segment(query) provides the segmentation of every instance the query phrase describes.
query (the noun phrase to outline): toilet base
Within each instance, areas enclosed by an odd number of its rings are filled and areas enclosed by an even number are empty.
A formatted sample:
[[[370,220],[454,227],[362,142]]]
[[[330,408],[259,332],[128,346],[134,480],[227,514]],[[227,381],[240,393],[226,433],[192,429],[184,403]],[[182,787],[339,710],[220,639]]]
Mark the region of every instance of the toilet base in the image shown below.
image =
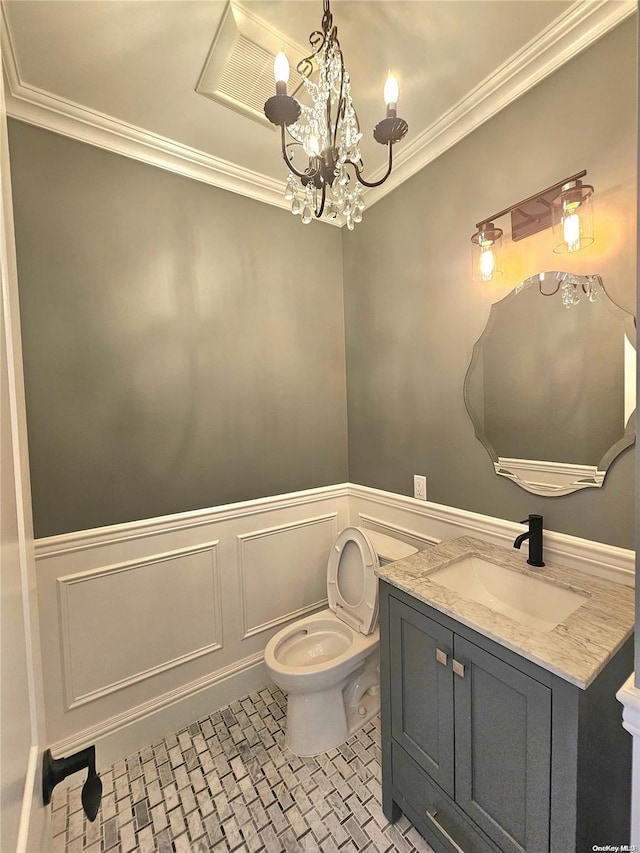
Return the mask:
[[[353,707],[347,708],[347,716],[348,730],[347,737],[349,737],[357,731],[379,713],[380,709],[380,697],[378,688],[374,695],[373,691],[369,691],[363,695],[358,705]]]
[[[374,687],[363,695],[357,704],[345,708],[342,685],[334,688],[313,693],[288,695],[286,733],[286,744],[290,751],[301,757],[311,757],[328,751],[338,746],[379,713],[380,707],[379,689]],[[331,714],[327,715],[327,706],[336,710]]]

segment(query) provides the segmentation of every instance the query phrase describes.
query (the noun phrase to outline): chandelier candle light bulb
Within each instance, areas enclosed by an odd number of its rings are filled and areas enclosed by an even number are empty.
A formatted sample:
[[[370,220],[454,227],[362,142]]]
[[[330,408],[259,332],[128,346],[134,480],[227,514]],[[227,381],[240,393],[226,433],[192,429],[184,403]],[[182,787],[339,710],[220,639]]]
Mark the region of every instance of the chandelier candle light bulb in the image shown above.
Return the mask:
[[[399,93],[399,86],[395,77],[389,72],[384,88],[384,100],[387,107],[387,117],[395,117],[397,110],[397,104]]]
[[[290,67],[285,52],[281,51],[275,56],[274,67],[274,75],[276,83],[276,90],[277,94],[287,94],[286,89],[290,74]]]

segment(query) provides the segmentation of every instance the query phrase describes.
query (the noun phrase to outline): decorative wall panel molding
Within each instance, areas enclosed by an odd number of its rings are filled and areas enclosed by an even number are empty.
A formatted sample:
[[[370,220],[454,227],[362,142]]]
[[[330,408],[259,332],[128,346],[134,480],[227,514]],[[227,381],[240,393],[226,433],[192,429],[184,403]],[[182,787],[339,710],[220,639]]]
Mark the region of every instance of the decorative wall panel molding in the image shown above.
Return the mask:
[[[576,0],[562,16],[475,88],[435,122],[397,152],[393,174],[381,187],[367,191],[365,198],[370,207],[433,160],[636,11],[636,0]],[[7,112],[11,117],[136,160],[285,209],[290,207],[283,197],[284,182],[236,165],[86,107],[29,84],[21,78],[7,18],[3,7],[2,50],[8,83]]]
[[[158,554],[148,558],[58,578],[59,620],[63,653],[66,708],[71,709],[222,648],[222,607],[216,541],[198,547]]]
[[[507,521],[354,484],[342,484],[252,501],[49,538],[37,542],[37,576],[46,709],[50,740],[55,754],[66,754],[96,742],[99,765],[107,766],[169,731],[176,730],[267,683],[262,652],[269,638],[284,623],[325,604],[327,557],[338,531],[351,523],[391,535],[422,549],[440,541],[467,533],[509,547],[523,526]],[[630,585],[634,582],[634,552],[547,531],[545,547],[549,559]],[[205,601],[187,604],[188,618],[177,619],[173,609],[177,577],[184,588]],[[142,623],[160,644],[147,659],[134,646]],[[214,574],[219,588],[217,603],[221,609],[212,616],[210,591]],[[172,610],[170,621],[158,616]],[[114,624],[119,636],[113,639]]]
[[[339,533],[337,512],[244,534],[238,536],[238,563],[240,572],[243,622],[243,639],[264,632],[326,605],[326,571],[328,555]]]
[[[55,754],[66,754],[96,742],[99,762],[103,767],[148,744],[150,738],[161,737],[268,683],[262,650],[275,629],[261,623],[299,618],[295,612],[324,606],[326,559],[339,529],[349,524],[347,483],[53,537],[35,543],[45,698],[50,741]],[[292,594],[300,596],[304,606],[273,597],[272,590],[281,588],[283,567]],[[243,637],[245,619],[259,632]],[[260,615],[263,602],[273,608],[266,616]],[[136,648],[139,637],[143,643],[149,638],[149,648]],[[215,611],[210,591],[215,574]],[[241,542],[244,560],[244,582],[240,566]]]

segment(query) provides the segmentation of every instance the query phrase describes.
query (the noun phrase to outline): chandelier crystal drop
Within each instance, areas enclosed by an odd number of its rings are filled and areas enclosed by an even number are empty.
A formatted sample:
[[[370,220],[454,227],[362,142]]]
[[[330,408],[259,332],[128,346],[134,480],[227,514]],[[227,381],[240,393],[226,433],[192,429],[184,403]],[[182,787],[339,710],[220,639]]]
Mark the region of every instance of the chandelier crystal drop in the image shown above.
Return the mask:
[[[388,146],[388,168],[380,181],[368,182],[361,176],[364,167],[360,146],[362,135],[352,99],[350,77],[344,66],[344,60],[330,8],[329,0],[323,0],[322,30],[311,33],[309,40],[313,52],[297,65],[306,95],[305,104],[287,94],[289,67],[284,53],[279,53],[275,62],[276,94],[265,102],[265,116],[281,128],[282,156],[289,170],[285,191],[285,199],[291,202],[292,213],[300,216],[303,223],[308,224],[315,218],[336,219],[341,216],[350,230],[361,221],[364,208],[362,188],[380,186],[392,172],[392,146],[407,134],[408,124],[397,116],[398,85],[390,74],[385,87],[386,117],[376,125],[373,134],[377,142]]]

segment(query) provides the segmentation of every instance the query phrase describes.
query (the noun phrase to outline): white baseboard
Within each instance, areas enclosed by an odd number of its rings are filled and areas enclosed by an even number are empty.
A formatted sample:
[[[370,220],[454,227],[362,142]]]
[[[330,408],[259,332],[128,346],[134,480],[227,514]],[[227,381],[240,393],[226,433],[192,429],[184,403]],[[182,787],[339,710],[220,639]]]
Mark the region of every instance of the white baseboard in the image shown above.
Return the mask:
[[[105,769],[127,756],[198,720],[202,719],[239,698],[261,689],[269,683],[261,652],[213,674],[208,678],[191,683],[82,731],[50,746],[55,757],[74,753],[92,744],[96,744],[96,762],[98,770]]]

